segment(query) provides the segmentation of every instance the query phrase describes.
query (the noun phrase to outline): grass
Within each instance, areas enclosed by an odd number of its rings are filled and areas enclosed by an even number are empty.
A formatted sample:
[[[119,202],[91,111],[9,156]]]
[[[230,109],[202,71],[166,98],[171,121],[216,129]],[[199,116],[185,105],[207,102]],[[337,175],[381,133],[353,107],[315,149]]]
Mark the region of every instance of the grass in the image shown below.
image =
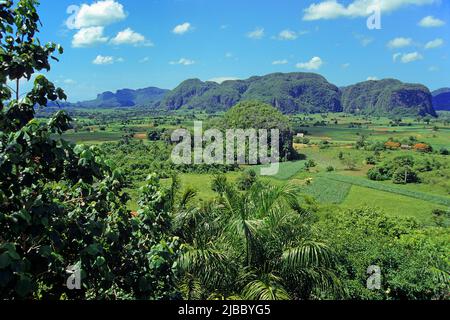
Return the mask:
[[[353,185],[347,183],[341,182],[335,180],[331,180],[324,177],[318,177],[313,180],[312,184],[302,187],[302,192],[306,195],[311,196],[316,199],[319,203],[328,205],[329,204],[341,204],[347,197]]]
[[[394,216],[412,217],[423,223],[428,224],[432,224],[432,209],[448,209],[448,207],[432,203],[428,201],[420,200],[416,199],[412,200],[411,197],[400,195],[396,193],[387,192],[354,185],[351,189],[345,201],[343,201],[342,206],[350,208],[365,206],[376,208],[379,208],[389,215]]]
[[[283,162],[279,164],[279,170],[277,174],[273,176],[269,177],[275,179],[280,180],[288,180],[294,176],[299,172],[305,168],[305,161],[293,161],[291,162]],[[260,168],[268,168],[268,166],[266,165],[262,165],[258,166],[252,166],[251,168],[255,170],[259,176],[261,172]]]
[[[354,185],[367,188],[385,192],[399,196],[399,195],[417,199],[448,207],[450,207],[450,197],[448,197],[432,194],[406,189],[399,185],[390,185],[381,183],[363,178],[351,176],[345,176],[337,174],[328,174],[327,177],[328,179],[351,184]],[[410,201],[411,203],[415,203],[415,201]]]
[[[123,135],[123,132],[99,131],[94,132],[87,132],[69,133],[63,134],[63,138],[67,140],[75,143],[94,144],[98,144],[102,143],[109,142],[119,141]]]

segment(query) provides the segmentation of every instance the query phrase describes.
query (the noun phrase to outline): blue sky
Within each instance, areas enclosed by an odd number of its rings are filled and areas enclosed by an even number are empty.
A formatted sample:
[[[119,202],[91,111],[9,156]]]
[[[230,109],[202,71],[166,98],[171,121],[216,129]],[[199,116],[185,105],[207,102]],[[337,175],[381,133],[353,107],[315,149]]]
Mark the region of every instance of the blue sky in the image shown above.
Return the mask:
[[[107,0],[103,1],[41,0],[40,14],[44,24],[41,36],[42,40],[60,43],[66,49],[60,63],[54,63],[49,78],[65,89],[71,101],[91,99],[104,90],[114,91],[121,88],[139,88],[151,86],[171,89],[187,78],[213,79],[243,78],[275,72],[317,72],[339,87],[368,79],[397,78],[406,82],[422,83],[433,89],[450,86],[450,1],[444,0],[295,0]],[[381,29],[369,30],[366,22],[377,7],[381,9]],[[379,6],[371,8],[375,2]]]

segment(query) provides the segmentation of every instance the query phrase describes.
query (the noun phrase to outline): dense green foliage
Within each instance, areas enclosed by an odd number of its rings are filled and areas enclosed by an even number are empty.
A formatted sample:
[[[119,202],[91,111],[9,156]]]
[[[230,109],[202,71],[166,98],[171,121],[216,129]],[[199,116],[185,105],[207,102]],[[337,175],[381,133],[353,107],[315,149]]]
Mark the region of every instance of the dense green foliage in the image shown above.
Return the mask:
[[[431,228],[422,230],[412,221],[389,218],[373,209],[361,209],[330,214],[327,220],[318,223],[321,233],[326,234],[339,259],[338,277],[345,285],[349,298],[358,299],[417,299],[421,300],[434,299],[448,299],[450,268],[448,261],[448,253],[450,240],[448,232],[441,228]],[[368,277],[367,270],[372,264],[381,267],[381,290],[369,290],[366,285]]]
[[[290,123],[288,118],[279,111],[270,105],[255,101],[245,101],[238,104],[226,112],[223,118],[221,125],[223,129],[242,129],[244,130],[253,129],[257,130],[262,129],[268,130],[268,135],[270,139],[270,130],[275,129],[279,130],[279,153],[281,161],[292,160],[296,158],[297,154],[293,147],[293,134]]]
[[[417,183],[421,182],[417,172],[428,172],[442,168],[443,164],[437,161],[433,157],[433,161],[427,158],[422,158],[416,159],[412,156],[399,156],[389,161],[379,164],[368,171],[368,178],[377,181],[383,181],[392,179],[393,182],[397,184]]]
[[[179,244],[177,239],[168,233],[171,227],[169,213],[174,193],[161,188],[153,176],[142,190],[141,209],[133,218],[124,206],[128,196],[121,191],[125,180],[121,173],[110,168],[96,148],[80,145],[76,146],[61,139],[60,135],[69,128],[70,118],[63,112],[59,112],[46,123],[40,123],[33,119],[35,105],[45,106],[48,102],[66,98],[62,89],[56,88],[42,75],[35,77],[33,89],[21,100],[19,80],[23,78],[30,79],[35,72],[50,68],[48,61],[56,49],[62,54],[62,48],[52,43],[42,47],[35,34],[38,30],[39,17],[36,11],[37,0],[20,0],[14,8],[12,1],[7,1],[0,6],[1,26],[0,31],[1,39],[0,61],[2,66],[0,76],[1,105],[0,118],[0,298],[5,299],[27,298],[42,299],[83,298],[94,299],[124,299],[137,298],[156,299],[175,298],[177,294],[171,275]],[[65,286],[68,270],[72,272],[74,268],[80,270],[82,290],[69,291]],[[5,104],[5,100],[11,97],[11,90],[6,84],[7,79],[17,80],[16,97]]]
[[[315,111],[315,101],[326,102],[318,108],[335,108],[336,88],[318,76],[310,74],[278,74],[219,84],[194,80],[185,83],[180,97],[173,97],[173,108],[236,106],[223,115],[186,110],[171,113],[155,109],[92,109],[70,110],[80,118],[75,124],[66,112],[46,107],[66,99],[63,91],[37,72],[50,69],[49,59],[63,48],[53,43],[42,46],[36,36],[39,26],[36,0],[2,1],[0,10],[0,299],[249,299],[254,300],[316,299],[449,299],[449,213],[448,122],[444,115],[440,118],[390,119],[342,114],[298,115],[288,118],[273,106],[292,112],[298,110]],[[241,167],[217,165],[175,165],[169,160],[173,146],[168,138],[173,129],[190,127],[194,120],[205,121],[205,128],[281,129],[283,160],[293,157],[293,131],[302,133],[295,146],[303,161],[281,162],[279,174],[272,177],[258,177],[259,166]],[[155,108],[162,91],[123,91],[102,94],[91,106],[102,100],[107,106],[121,107],[144,103],[154,93]],[[373,265],[381,267],[382,284],[380,290],[369,290],[367,268]],[[82,290],[70,290],[64,284],[74,269],[80,269]],[[27,93],[20,92],[22,79],[32,80],[33,88]],[[35,106],[45,110],[41,119],[36,118]],[[358,207],[370,201],[371,206],[385,210]],[[69,143],[65,136],[86,144]]]
[[[345,112],[377,116],[392,115],[427,116],[425,115],[437,116],[432,104],[432,97],[430,91],[425,86],[412,84],[405,84],[397,80],[391,79],[377,81],[368,81],[349,86],[344,88],[342,94],[342,105]]]
[[[338,296],[342,292],[339,280],[334,275],[335,260],[331,251],[312,230],[310,215],[300,204],[297,197],[298,189],[291,185],[281,187],[267,186],[257,182],[248,192],[240,193],[222,177],[218,176],[213,184],[218,196],[214,202],[206,204],[202,208],[187,210],[175,218],[179,231],[179,235],[187,244],[179,262],[184,297],[190,299],[222,298],[233,299],[274,300],[319,298],[329,293]]]
[[[238,166],[234,165],[223,165],[219,164],[211,165],[176,165],[171,160],[171,154],[172,146],[160,141],[147,144],[141,141],[126,140],[122,140],[116,143],[106,143],[100,146],[100,147],[106,158],[108,160],[123,172],[129,182],[135,183],[140,181],[144,181],[146,176],[151,173],[156,172],[160,178],[170,178],[175,172],[182,173],[211,173],[216,174],[231,171],[239,170]]]

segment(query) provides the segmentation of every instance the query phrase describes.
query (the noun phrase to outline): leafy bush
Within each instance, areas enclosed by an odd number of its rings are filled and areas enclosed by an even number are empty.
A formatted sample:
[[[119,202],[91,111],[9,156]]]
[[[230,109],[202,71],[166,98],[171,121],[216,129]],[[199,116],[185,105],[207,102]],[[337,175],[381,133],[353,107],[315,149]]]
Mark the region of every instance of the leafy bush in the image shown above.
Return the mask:
[[[164,133],[166,132],[166,129],[157,127],[150,129],[147,132],[147,134],[148,140],[153,141],[158,141],[163,140]]]
[[[371,155],[371,156],[366,157],[366,164],[371,165],[375,165],[377,164],[377,160],[375,156]]]
[[[385,181],[390,179],[391,178],[389,170],[383,167],[373,167],[375,168],[371,168],[368,172],[367,175],[370,180],[379,181]]]
[[[367,208],[353,210],[334,213],[318,223],[319,231],[326,235],[338,256],[339,273],[338,277],[346,287],[350,299],[372,299],[387,300],[408,299],[427,300],[448,298],[449,285],[448,280],[449,266],[446,260],[448,249],[448,231],[443,228],[434,228],[420,229],[415,221],[391,218],[376,210]],[[367,268],[373,265],[379,266],[382,273],[381,290],[367,290]]]
[[[250,189],[257,181],[257,175],[255,171],[253,170],[250,170],[243,172],[238,178],[236,182],[237,186],[240,191],[245,191]]]
[[[316,162],[314,160],[310,159],[311,160],[306,161],[305,166],[306,170],[307,169],[313,168],[317,166]]]
[[[405,166],[406,167],[401,167],[397,169],[393,175],[392,179],[395,184],[401,184],[416,183],[420,181],[417,175],[417,174],[411,167]]]
[[[357,167],[357,160],[353,158],[349,155],[345,157],[341,160],[341,161],[343,165],[344,165],[347,170],[351,170],[352,171],[356,169]]]

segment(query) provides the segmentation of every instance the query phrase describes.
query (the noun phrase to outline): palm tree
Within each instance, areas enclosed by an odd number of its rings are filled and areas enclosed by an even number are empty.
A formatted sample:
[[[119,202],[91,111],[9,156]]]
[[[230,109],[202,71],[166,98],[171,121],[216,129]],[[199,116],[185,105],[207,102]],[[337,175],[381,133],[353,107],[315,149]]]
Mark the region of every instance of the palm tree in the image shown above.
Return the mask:
[[[310,215],[299,203],[299,189],[292,185],[276,186],[268,185],[258,182],[247,192],[241,193],[222,176],[218,176],[213,184],[218,196],[214,201],[205,204],[202,208],[185,211],[176,215],[175,219],[178,232],[187,243],[184,253],[178,261],[183,285],[187,288],[189,282],[198,281],[204,289],[203,298],[221,296],[257,300],[310,299],[322,293],[339,292],[339,283],[333,272],[334,258],[328,247],[324,243],[317,241],[310,223]],[[186,292],[186,297],[193,297]]]

